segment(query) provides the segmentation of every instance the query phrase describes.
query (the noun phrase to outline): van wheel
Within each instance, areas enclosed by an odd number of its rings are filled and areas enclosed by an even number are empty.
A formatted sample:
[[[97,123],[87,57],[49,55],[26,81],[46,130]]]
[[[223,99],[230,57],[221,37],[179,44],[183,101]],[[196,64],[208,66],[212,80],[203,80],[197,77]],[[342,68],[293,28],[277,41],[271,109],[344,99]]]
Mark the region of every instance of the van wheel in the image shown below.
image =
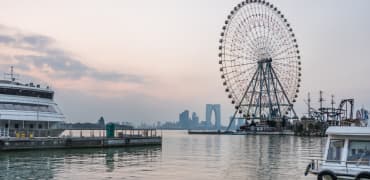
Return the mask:
[[[366,180],[364,179],[370,180],[370,173],[368,172],[364,172],[360,173],[359,175],[357,175],[355,179],[358,180]]]
[[[337,178],[333,172],[329,171],[323,171],[318,174],[318,178],[316,179],[321,180],[337,180]]]

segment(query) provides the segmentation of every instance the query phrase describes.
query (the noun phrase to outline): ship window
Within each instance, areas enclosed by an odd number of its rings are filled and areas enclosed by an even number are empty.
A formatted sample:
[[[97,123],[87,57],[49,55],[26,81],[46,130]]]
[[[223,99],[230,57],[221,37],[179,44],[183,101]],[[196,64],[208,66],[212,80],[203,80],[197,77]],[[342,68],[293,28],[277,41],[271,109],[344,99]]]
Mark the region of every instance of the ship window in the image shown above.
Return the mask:
[[[31,106],[24,105],[23,108],[25,111],[32,111],[32,110]]]
[[[349,161],[348,164],[365,165],[369,166],[370,164],[370,141],[365,141],[351,140],[350,142],[349,140],[348,152],[347,161]]]
[[[16,124],[13,126],[17,129],[20,127],[18,126],[20,125]]]
[[[15,110],[23,110],[22,105],[17,104],[15,105],[14,106]]]
[[[5,128],[8,128],[9,125],[7,124],[5,124]]]
[[[48,112],[48,108],[45,106],[40,106],[39,109],[39,111],[46,112]]]
[[[331,139],[330,142],[327,157],[327,162],[329,162],[340,163],[341,159],[341,155],[343,150],[344,144],[344,140],[339,140]]]
[[[14,109],[13,104],[3,104],[5,105],[5,109],[12,110]]]
[[[33,129],[34,127],[34,125],[32,124],[30,124],[30,129]]]
[[[47,109],[48,107],[48,112],[54,112],[55,114],[56,111],[53,106],[48,106]]]
[[[4,88],[0,88],[0,94],[14,95],[21,96],[26,96],[37,97],[42,98],[53,99],[53,92],[43,92],[31,90],[22,89]]]
[[[38,128],[41,129],[42,129],[42,124],[38,124]]]
[[[54,108],[53,106],[45,105],[32,104],[18,103],[12,103],[0,102],[0,109],[9,110],[27,111],[31,111],[46,112],[50,112],[55,113],[57,112]]]

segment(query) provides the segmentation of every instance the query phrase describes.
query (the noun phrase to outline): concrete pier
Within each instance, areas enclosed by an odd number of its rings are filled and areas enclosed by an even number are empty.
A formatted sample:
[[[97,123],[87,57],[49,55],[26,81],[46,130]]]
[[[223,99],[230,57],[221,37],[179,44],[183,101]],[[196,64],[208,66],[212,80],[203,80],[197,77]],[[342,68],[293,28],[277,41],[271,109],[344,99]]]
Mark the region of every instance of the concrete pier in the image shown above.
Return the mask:
[[[140,146],[145,146],[162,145],[162,138],[158,136],[152,137],[145,137],[134,136],[130,137],[111,138],[101,137],[72,137],[58,138],[60,137],[52,138],[0,138],[0,151],[19,150],[48,149],[52,149],[75,148],[102,148],[117,147]]]

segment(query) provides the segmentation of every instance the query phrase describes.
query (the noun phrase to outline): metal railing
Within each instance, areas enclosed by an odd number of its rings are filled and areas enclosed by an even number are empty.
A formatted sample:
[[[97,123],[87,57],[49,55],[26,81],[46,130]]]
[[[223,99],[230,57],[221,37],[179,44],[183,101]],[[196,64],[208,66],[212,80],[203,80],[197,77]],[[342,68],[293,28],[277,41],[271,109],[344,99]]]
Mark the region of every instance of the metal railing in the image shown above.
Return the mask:
[[[162,131],[158,132],[158,130],[156,129],[115,129],[114,132],[114,137],[119,137],[117,138],[124,137],[162,137]],[[62,136],[73,137],[105,137],[107,136],[106,132],[107,133],[105,129],[66,129],[62,135]]]

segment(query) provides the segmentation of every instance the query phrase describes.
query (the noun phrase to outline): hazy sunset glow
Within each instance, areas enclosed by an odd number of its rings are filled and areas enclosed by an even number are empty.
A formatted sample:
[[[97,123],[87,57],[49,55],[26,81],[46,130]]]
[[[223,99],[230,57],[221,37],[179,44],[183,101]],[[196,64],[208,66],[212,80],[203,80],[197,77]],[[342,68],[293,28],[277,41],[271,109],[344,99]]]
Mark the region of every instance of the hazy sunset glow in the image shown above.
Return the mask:
[[[56,93],[56,100],[70,122],[95,122],[101,115],[112,121],[128,121],[137,124],[141,122],[153,123],[159,121],[178,121],[178,114],[185,109],[197,112],[204,121],[205,103],[221,104],[222,112],[222,121],[225,126],[233,109],[221,83],[217,54],[218,41],[224,20],[238,0],[205,0],[199,1],[191,0],[127,1],[129,0],[101,1],[84,0],[57,1],[38,0],[32,1],[20,1],[2,0],[0,10],[0,71],[6,73],[13,64],[22,81],[32,81],[52,86]],[[319,89],[326,91],[328,105],[330,95],[335,93],[338,103],[341,98],[356,98],[356,107],[370,107],[370,86],[368,82],[370,75],[369,67],[370,47],[370,1],[363,0],[355,1],[316,1],[271,0],[286,16],[291,23],[296,35],[301,49],[303,68],[302,90],[295,105],[300,115],[306,111],[304,100],[308,91],[312,93],[315,103]]]

